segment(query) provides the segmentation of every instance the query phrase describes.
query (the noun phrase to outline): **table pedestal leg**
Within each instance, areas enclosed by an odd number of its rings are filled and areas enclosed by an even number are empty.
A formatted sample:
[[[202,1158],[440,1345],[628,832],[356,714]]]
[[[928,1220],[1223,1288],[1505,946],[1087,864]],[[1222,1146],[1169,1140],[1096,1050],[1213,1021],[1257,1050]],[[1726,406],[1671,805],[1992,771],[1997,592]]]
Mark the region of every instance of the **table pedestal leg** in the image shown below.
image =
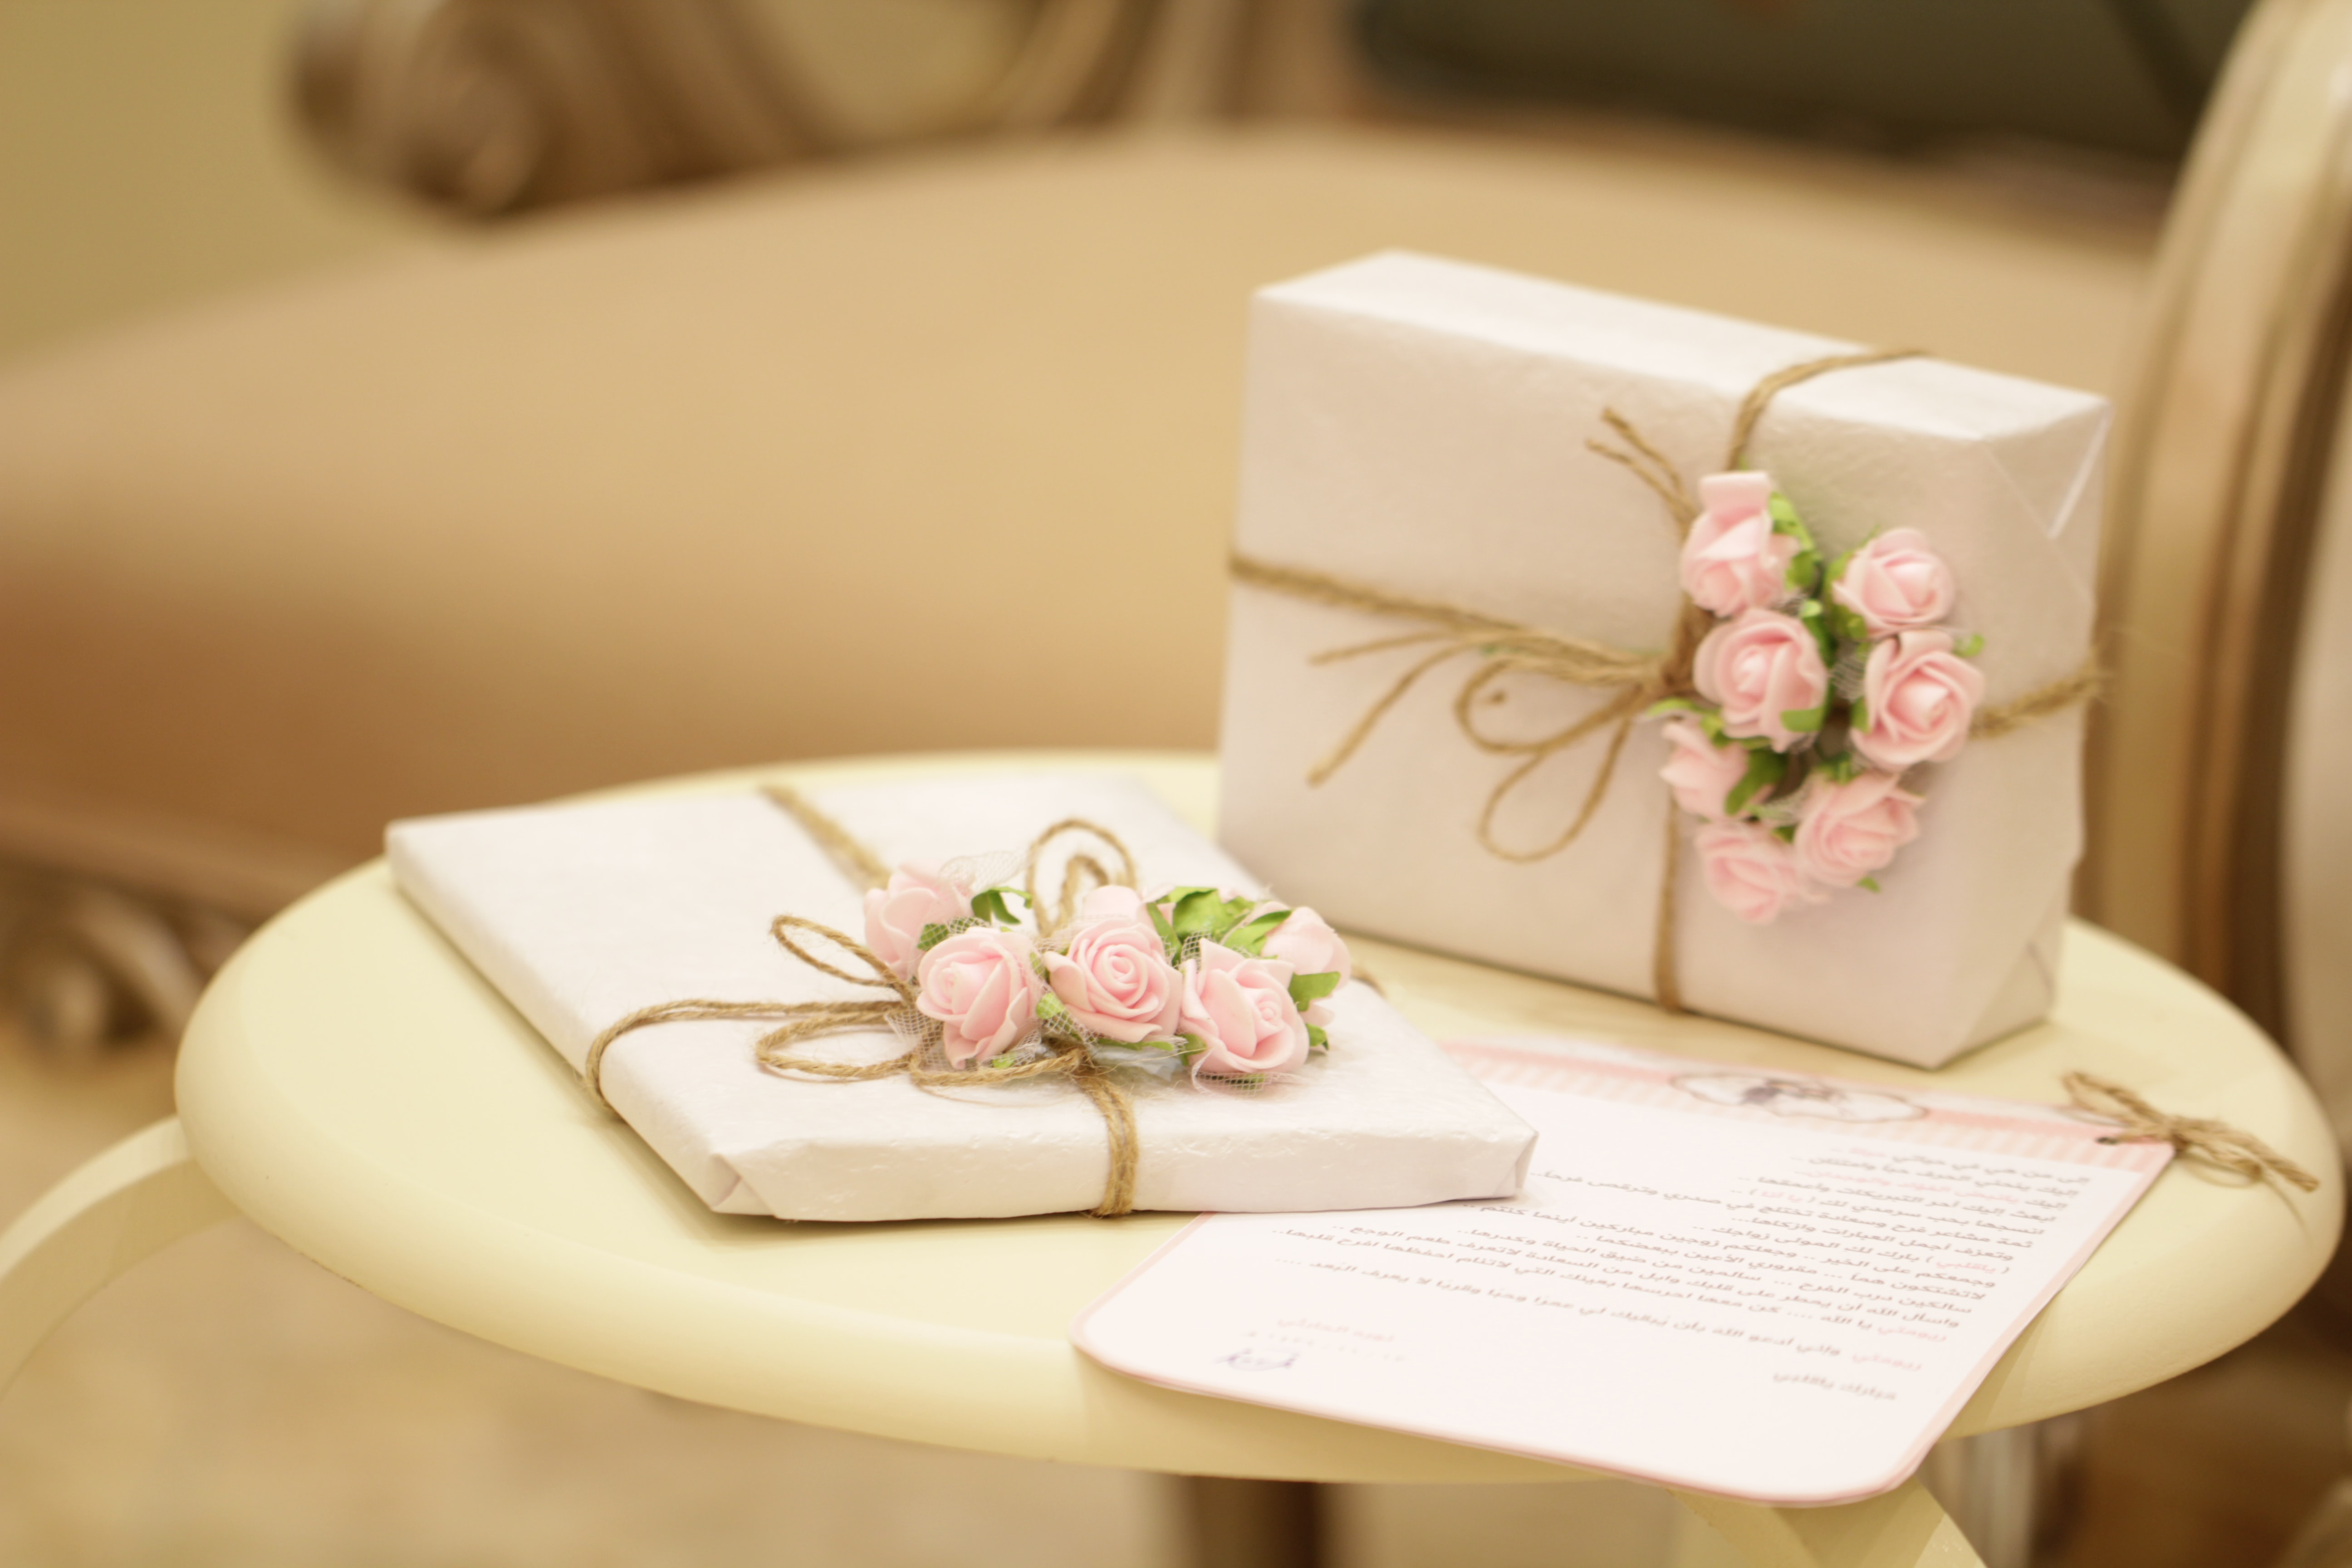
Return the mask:
[[[153,1253],[236,1212],[194,1163],[180,1124],[174,1118],[160,1121],[99,1155],[64,1179],[0,1235],[0,1388],[4,1390],[43,1340],[89,1297]]]
[[[1738,1551],[1753,1568],[1983,1568],[1979,1557],[1931,1494],[1915,1479],[1889,1494],[1858,1502],[1824,1508],[1775,1508],[1694,1493],[1675,1492],[1676,1499]]]
[[[1181,1478],[1192,1542],[1193,1562],[1202,1568],[1322,1568],[1324,1559],[1321,1488],[1314,1483],[1200,1477]]]

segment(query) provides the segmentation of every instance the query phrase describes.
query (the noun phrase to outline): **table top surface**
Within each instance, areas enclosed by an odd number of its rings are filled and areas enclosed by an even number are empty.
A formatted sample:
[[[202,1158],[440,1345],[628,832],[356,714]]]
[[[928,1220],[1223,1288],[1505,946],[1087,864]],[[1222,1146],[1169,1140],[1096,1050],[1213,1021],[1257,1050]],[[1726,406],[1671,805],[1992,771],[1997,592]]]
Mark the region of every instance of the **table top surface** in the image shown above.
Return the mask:
[[[266,926],[215,982],[186,1036],[178,1081],[182,1117],[202,1168],[245,1213],[326,1267],[418,1313],[541,1357],[698,1401],[844,1429],[1015,1455],[1174,1471],[1329,1480],[1559,1480],[1579,1473],[1527,1459],[1153,1388],[1096,1367],[1066,1341],[1072,1316],[1186,1223],[1179,1215],[854,1225],[794,1224],[709,1213],[628,1128],[599,1110],[569,1068],[403,898],[379,861],[326,886]],[[1406,1014],[1433,1036],[1561,1033],[1726,1061],[2053,1101],[2063,1070],[2086,1068],[2135,1087],[2163,1109],[2229,1120],[2331,1178],[2315,1195],[2245,1184],[2179,1161],[2000,1362],[1958,1421],[1958,1432],[2014,1425],[2116,1397],[2200,1364],[2261,1331],[2301,1296],[2332,1251],[2342,1219],[2336,1152],[2315,1099],[2273,1044],[2216,994],[2138,950],[2079,923],[2070,930],[2055,1016],[1933,1073],[1468,963],[1368,941],[1357,947]],[[764,777],[833,784],[916,771],[1095,767],[1138,773],[1201,826],[1213,819],[1216,772],[1208,758],[1159,754],[1006,753],[824,763],[675,781],[659,790],[736,790]]]

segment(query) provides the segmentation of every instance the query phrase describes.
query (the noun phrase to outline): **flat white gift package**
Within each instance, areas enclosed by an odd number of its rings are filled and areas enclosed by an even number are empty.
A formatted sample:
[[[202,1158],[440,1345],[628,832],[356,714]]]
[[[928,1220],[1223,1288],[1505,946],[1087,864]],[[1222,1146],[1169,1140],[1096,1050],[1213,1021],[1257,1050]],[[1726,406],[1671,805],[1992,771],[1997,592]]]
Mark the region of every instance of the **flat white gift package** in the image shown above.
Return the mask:
[[[390,862],[402,890],[577,1070],[598,1034],[634,1011],[686,998],[799,1002],[866,994],[790,959],[769,935],[780,913],[860,931],[862,889],[783,808],[749,792],[482,812],[396,823],[387,834]],[[730,1019],[668,1023],[621,1036],[605,1053],[601,1085],[613,1107],[713,1210],[816,1221],[1002,1216],[1089,1209],[1102,1198],[1110,1160],[1104,1114],[1066,1081],[925,1089],[903,1077],[826,1082],[762,1069],[751,1047],[768,1023]],[[1136,1208],[1278,1212],[1406,1205],[1517,1192],[1534,1132],[1361,982],[1331,996],[1330,1047],[1288,1080],[1253,1093],[1204,1092],[1138,1071],[1123,1071],[1137,1121]],[[1134,854],[1139,881],[1257,889],[1263,885],[1184,824],[1139,782],[1118,774],[930,779],[813,792],[809,798],[888,865],[1021,850],[1054,822],[1078,816],[1111,828]],[[887,1029],[811,1040],[806,1054],[871,1060],[901,1048]]]
[[[1661,939],[1690,1008],[1927,1067],[2042,1017],[2051,1005],[2070,874],[2079,852],[2081,704],[2074,702],[1903,775],[1921,794],[1916,837],[1875,879],[1756,925],[1713,899],[1680,816],[1669,931],[1660,921],[1673,798],[1659,778],[1671,752],[1657,720],[1633,721],[1590,823],[1564,850],[1520,862],[1481,844],[1480,813],[1524,756],[1481,749],[1465,732],[1539,739],[1622,693],[1497,671],[1466,690],[1480,649],[1412,683],[1319,784],[1309,776],[1431,647],[1416,642],[1336,659],[1318,657],[1422,629],[1363,605],[1265,586],[1270,572],[1318,574],[1631,653],[1660,656],[1684,612],[1677,526],[1656,485],[1592,447],[1647,446],[1685,485],[1732,466],[1766,470],[1809,525],[1825,561],[1890,530],[1917,530],[1947,563],[1987,710],[2063,684],[2084,667],[2090,643],[2106,404],[2095,396],[1916,357],[1836,370],[1771,395],[1737,466],[1725,456],[1741,405],[1768,376],[1855,345],[1426,258],[1390,253],[1264,289],[1253,304],[1223,731],[1222,842],[1292,902],[1310,904],[1339,926],[1635,995],[1655,995]],[[1491,837],[1506,847],[1542,847],[1573,820],[1611,750],[1607,725],[1546,756],[1495,805]]]

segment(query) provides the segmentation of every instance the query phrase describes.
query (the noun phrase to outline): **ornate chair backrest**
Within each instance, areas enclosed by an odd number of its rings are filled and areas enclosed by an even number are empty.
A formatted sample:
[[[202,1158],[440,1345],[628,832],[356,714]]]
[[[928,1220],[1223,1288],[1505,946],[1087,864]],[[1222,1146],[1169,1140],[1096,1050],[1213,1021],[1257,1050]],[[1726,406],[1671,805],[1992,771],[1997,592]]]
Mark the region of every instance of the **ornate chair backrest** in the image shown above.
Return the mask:
[[[2352,479],[2338,421],[2352,333],[2352,0],[2264,0],[2245,24],[2191,154],[2166,232],[2116,442],[2101,595],[2109,687],[2092,734],[2088,851],[2078,890],[2082,912],[2197,973],[2317,1064],[2352,1050],[2352,1006],[2326,1020],[2303,1010],[2324,931],[2306,929],[2316,879],[2352,879],[2352,855],[2328,868],[2303,853],[2329,803],[2290,779],[2331,762],[2326,729],[2352,719],[2352,688],[2316,659],[2344,646],[2352,584],[2315,593],[2314,563],[2331,559],[2330,494]]]
[[[965,51],[1002,68],[947,100],[877,116],[845,108],[840,83],[808,51],[774,0],[311,0],[303,15],[294,69],[297,103],[309,130],[331,157],[358,175],[478,217],[929,136],[1039,129],[1179,100],[1220,48],[1216,25],[1234,16],[1234,0],[1184,8],[1191,30],[1171,27],[1150,0],[1006,0],[1004,47]]]

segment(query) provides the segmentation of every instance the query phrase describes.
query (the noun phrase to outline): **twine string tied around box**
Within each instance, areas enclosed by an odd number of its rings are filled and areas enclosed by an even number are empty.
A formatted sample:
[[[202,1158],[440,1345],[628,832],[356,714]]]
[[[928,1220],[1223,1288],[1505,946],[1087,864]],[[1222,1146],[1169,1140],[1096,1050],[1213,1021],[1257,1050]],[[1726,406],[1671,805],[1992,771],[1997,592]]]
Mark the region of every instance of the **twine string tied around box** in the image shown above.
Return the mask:
[[[1321,786],[1352,758],[1391,710],[1426,676],[1465,654],[1477,661],[1454,695],[1451,713],[1462,738],[1481,752],[1517,759],[1483,802],[1476,825],[1476,840],[1486,852],[1507,862],[1530,863],[1555,856],[1577,841],[1608,795],[1622,752],[1636,721],[1663,701],[1697,697],[1693,673],[1698,647],[1715,619],[1685,594],[1665,653],[1643,653],[1526,625],[1446,602],[1402,595],[1318,569],[1266,562],[1236,551],[1228,564],[1234,582],[1295,599],[1418,624],[1423,629],[1330,648],[1312,657],[1317,666],[1410,649],[1420,650],[1307,773],[1309,786]],[[1495,820],[1505,802],[1549,759],[1606,732],[1607,740],[1591,784],[1569,825],[1549,841],[1529,849],[1506,845],[1495,833]],[[1551,732],[1529,738],[1497,736],[1479,728],[1479,710],[1503,700],[1496,683],[1516,674],[1612,694],[1597,707]],[[1658,495],[1682,540],[1702,511],[1676,467],[1624,416],[1611,407],[1601,416],[1622,445],[1591,438],[1588,449],[1624,468]],[[1848,353],[1803,362],[1767,375],[1748,393],[1736,415],[1724,468],[1740,469],[1758,425],[1778,393],[1823,374],[1918,356],[1917,349]],[[1683,1013],[1675,942],[1682,837],[1676,812],[1669,807],[1653,952],[1653,996],[1668,1013]],[[2101,684],[2096,668],[2089,665],[2005,704],[1978,710],[1969,728],[1973,739],[1997,738],[2092,698]]]
[[[753,1042],[754,1058],[769,1072],[835,1081],[866,1081],[902,1076],[925,1090],[1064,1078],[1082,1092],[1103,1119],[1110,1155],[1105,1188],[1093,1215],[1108,1218],[1133,1211],[1140,1152],[1133,1104],[1129,1093],[1079,1040],[1045,1038],[1045,1054],[1006,1064],[961,1068],[934,1066],[938,1026],[919,1011],[916,987],[854,936],[820,921],[785,913],[771,921],[771,936],[785,952],[811,969],[883,995],[799,1002],[685,999],[644,1007],[615,1021],[594,1037],[583,1065],[583,1079],[599,1104],[612,1110],[602,1084],[604,1058],[614,1042],[635,1030],[671,1022],[740,1019],[774,1020],[778,1024]],[[1085,893],[1095,886],[1135,886],[1134,859],[1116,836],[1098,825],[1070,817],[1039,834],[1024,858],[1024,890],[1046,938],[1068,924]],[[886,884],[889,870],[865,845],[797,792],[779,784],[763,791],[855,879],[871,888]],[[880,1029],[913,1037],[909,1048],[894,1058],[852,1063],[803,1053],[795,1047],[820,1036]],[[1116,871],[1085,851],[1071,853],[1051,906],[1039,902],[1038,875],[1049,846],[1081,833],[1097,839],[1118,862]],[[863,969],[844,967],[814,951],[810,940],[831,945]]]

